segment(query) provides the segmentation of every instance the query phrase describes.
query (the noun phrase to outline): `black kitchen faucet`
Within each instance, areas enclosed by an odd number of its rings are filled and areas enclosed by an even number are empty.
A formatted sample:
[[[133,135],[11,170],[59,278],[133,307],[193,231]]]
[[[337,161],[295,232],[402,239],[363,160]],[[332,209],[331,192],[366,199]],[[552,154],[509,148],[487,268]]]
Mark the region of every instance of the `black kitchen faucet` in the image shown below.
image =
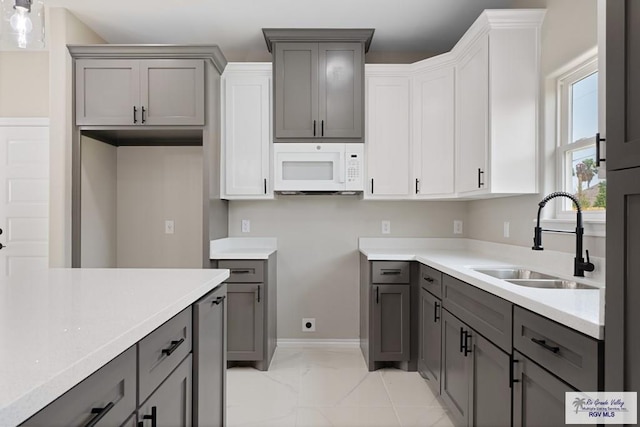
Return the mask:
[[[584,230],[582,222],[582,212],[579,201],[574,195],[566,192],[555,192],[548,195],[540,202],[537,217],[537,224],[534,230],[534,243],[533,250],[543,250],[542,243],[542,232],[546,231],[566,233],[576,234],[576,255],[574,259],[574,276],[583,277],[585,271],[591,272],[595,268],[594,264],[590,262],[588,249],[586,252],[586,263],[582,255]],[[540,226],[540,220],[542,208],[544,208],[547,202],[556,197],[566,197],[572,200],[577,209],[577,222],[575,232],[567,231],[543,229]]]

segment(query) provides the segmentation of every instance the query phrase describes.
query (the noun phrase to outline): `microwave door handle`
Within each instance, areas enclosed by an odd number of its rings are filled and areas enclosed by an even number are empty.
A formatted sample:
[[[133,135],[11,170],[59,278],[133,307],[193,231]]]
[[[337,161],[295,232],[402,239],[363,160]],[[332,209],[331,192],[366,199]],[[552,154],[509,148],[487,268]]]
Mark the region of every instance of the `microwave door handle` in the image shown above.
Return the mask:
[[[347,166],[346,164],[345,157],[345,153],[343,149],[339,154],[339,183],[344,185],[345,181],[345,174]]]

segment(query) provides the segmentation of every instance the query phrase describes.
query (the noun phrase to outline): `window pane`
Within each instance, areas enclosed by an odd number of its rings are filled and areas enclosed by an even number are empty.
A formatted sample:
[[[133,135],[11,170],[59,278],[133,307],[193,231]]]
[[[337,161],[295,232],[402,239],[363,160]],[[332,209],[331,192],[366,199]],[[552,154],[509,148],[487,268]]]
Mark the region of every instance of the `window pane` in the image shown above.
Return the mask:
[[[572,125],[570,142],[575,142],[581,139],[593,137],[597,131],[598,121],[598,73],[596,72],[573,84],[572,87]]]
[[[583,210],[604,210],[606,207],[606,181],[599,179],[597,174],[598,170],[595,164],[595,146],[590,146],[585,148],[567,152],[571,166],[571,193],[577,197]],[[570,201],[566,204],[565,209],[574,209]]]

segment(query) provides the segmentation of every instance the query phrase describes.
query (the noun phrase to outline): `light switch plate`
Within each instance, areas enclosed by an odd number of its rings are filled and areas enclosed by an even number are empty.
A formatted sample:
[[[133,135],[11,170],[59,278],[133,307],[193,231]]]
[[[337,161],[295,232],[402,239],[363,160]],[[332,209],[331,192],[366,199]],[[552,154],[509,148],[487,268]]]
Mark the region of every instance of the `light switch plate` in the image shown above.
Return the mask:
[[[383,220],[381,223],[381,230],[382,234],[390,234],[391,228],[391,224],[389,220]]]
[[[245,233],[249,233],[250,231],[250,220],[244,219],[241,222],[241,232]]]
[[[175,228],[174,220],[165,220],[165,234],[174,234]]]
[[[503,225],[503,235],[505,238],[509,238],[510,236],[510,223],[507,221],[505,221]]]
[[[454,224],[453,231],[454,234],[463,234],[463,221],[459,220],[454,220]]]

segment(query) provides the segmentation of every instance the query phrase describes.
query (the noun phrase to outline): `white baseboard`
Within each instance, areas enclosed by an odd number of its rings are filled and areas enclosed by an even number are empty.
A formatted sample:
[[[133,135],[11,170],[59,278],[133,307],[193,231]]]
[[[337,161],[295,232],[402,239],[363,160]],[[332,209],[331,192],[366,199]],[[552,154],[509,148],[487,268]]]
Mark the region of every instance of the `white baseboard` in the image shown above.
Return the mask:
[[[281,348],[303,348],[326,349],[358,349],[360,344],[360,339],[277,339],[277,346]]]

